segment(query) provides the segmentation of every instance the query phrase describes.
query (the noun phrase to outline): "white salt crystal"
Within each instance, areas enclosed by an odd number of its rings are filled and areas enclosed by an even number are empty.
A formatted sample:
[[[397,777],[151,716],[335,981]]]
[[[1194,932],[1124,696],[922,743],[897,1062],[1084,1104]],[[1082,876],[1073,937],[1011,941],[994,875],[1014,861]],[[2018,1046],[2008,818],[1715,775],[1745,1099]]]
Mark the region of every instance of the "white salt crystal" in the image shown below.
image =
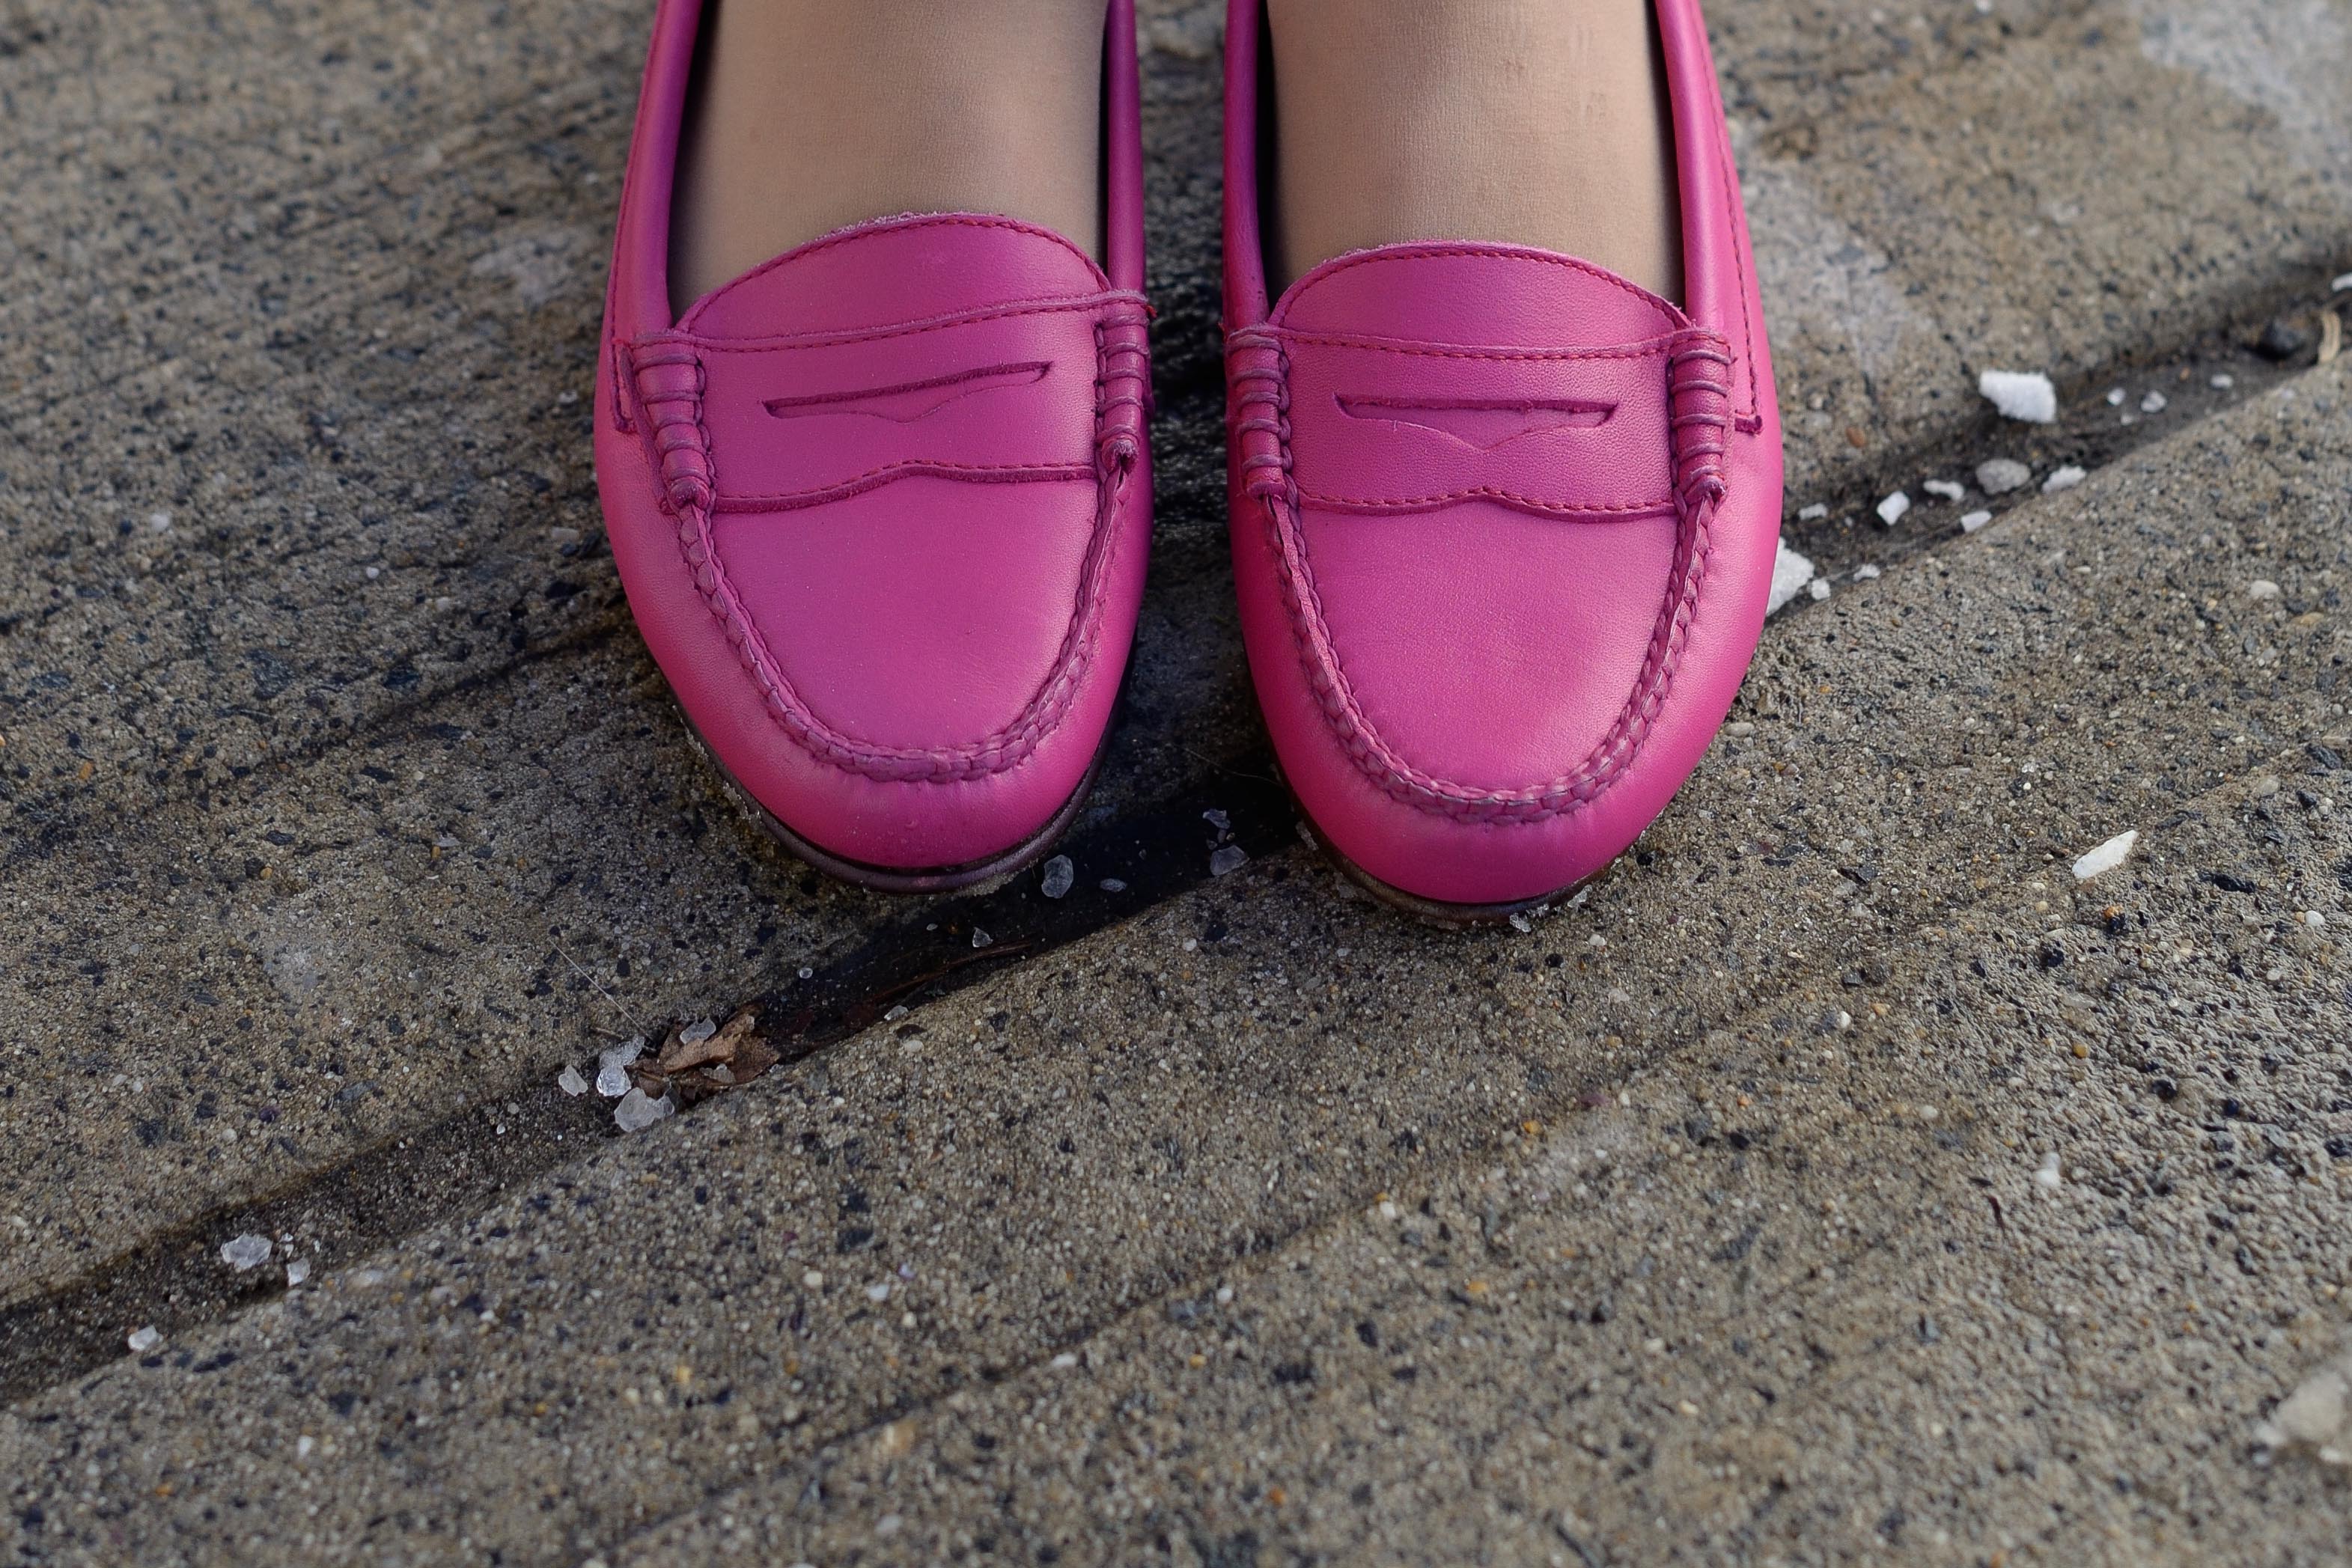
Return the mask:
[[[2247,589],[2249,596],[2258,601],[2271,601],[2280,598],[2283,591],[2275,581],[2257,579],[2250,582]]]
[[[1075,884],[1075,869],[1073,861],[1066,855],[1055,855],[1046,862],[1043,870],[1041,891],[1045,898],[1058,900],[1067,895]]]
[[[710,1039],[717,1031],[716,1020],[706,1018],[685,1027],[679,1032],[678,1039],[681,1045],[691,1046],[698,1045]]]
[[[162,1338],[160,1331],[151,1324],[136,1330],[127,1336],[126,1343],[130,1351],[137,1354],[143,1354],[159,1343]]]
[[[1989,495],[1998,496],[2021,489],[2032,482],[2032,470],[2023,463],[2009,458],[1996,458],[1979,465],[1976,472],[1979,486]]]
[[[2341,293],[2352,290],[2352,273],[2347,273],[2334,278],[2332,285],[2332,292]]]
[[[297,1287],[305,1282],[310,1276],[311,1266],[310,1260],[298,1258],[289,1261],[285,1270],[287,1284],[290,1287]]]
[[[1776,612],[1793,600],[1815,576],[1815,568],[1809,559],[1790,549],[1783,540],[1778,548],[1768,600],[1768,614]]]
[[[2139,406],[2142,413],[2151,414],[2162,412],[2168,406],[2168,400],[2161,392],[2150,391],[2143,399]]]
[[[887,1301],[891,1291],[891,1285],[885,1281],[867,1287],[865,1293],[869,1301],[878,1304]]]
[[[240,1272],[249,1271],[267,1261],[272,1252],[272,1244],[267,1237],[247,1232],[224,1244],[219,1249],[219,1254],[225,1263]]]
[[[1912,503],[1907,494],[1898,490],[1882,500],[1876,507],[1877,515],[1885,525],[1892,527],[1900,521],[1912,508]]]
[[[1109,894],[1122,893],[1127,890],[1128,884],[1123,879],[1114,878],[1104,878],[1098,884],[1101,891]]]
[[[566,1064],[560,1073],[557,1082],[559,1089],[568,1096],[577,1097],[586,1092],[591,1085],[572,1065]]]
[[[1213,876],[1222,877],[1242,867],[1248,860],[1247,852],[1236,845],[1227,845],[1214,851],[1210,859],[1210,870]]]
[[[2121,865],[2136,847],[2139,835],[2136,830],[2120,834],[2084,854],[2074,862],[2073,870],[2077,881],[2087,882]]]
[[[1874,564],[1864,564],[1856,568],[1852,574],[1853,579],[1858,581],[1875,580],[1882,575],[1882,569]]]
[[[1966,497],[1966,486],[1957,483],[1942,480],[1927,480],[1922,487],[1929,494],[1948,502],[1957,503]]]
[[[615,1106],[615,1123],[624,1134],[633,1134],[675,1113],[676,1106],[667,1094],[657,1100],[647,1097],[641,1090],[632,1087]]]
[[[1824,504],[1816,503],[1801,507],[1797,515],[1800,521],[1813,521],[1825,519],[1829,514],[1829,507]]]
[[[971,933],[971,945],[974,949],[983,949],[992,945],[994,939],[992,934],[983,929],[975,927]]]
[[[2024,423],[2051,423],[2056,419],[2057,404],[2054,386],[2046,375],[2037,372],[2015,372],[1989,370],[1980,373],[1979,391],[2005,417]]]
[[[2043,494],[2053,494],[2071,489],[2082,484],[2087,477],[2086,471],[2077,466],[2069,465],[2061,467],[2051,474],[2042,486]]]
[[[630,1092],[631,1079],[626,1069],[642,1056],[646,1042],[642,1035],[601,1051],[595,1087],[600,1095],[608,1099],[619,1099]]]
[[[2337,1466],[2352,1466],[2352,1351],[2348,1351],[2308,1378],[2278,1405],[2270,1420],[2256,1427],[2256,1439],[2268,1448],[2307,1448],[2323,1462]]]
[[[1965,514],[1959,521],[1965,534],[1973,534],[1990,524],[1993,519],[1993,513],[1984,510],[1979,510]]]
[[[2046,1155],[2034,1176],[2035,1182],[2047,1190],[2056,1191],[2063,1182],[2061,1156],[2054,1151]]]
[[[2231,390],[2235,384],[2234,376],[2224,373],[2211,376],[2210,385],[2218,390]]]
[[[1807,591],[1815,602],[1824,601],[1832,596],[1832,590],[1830,582],[1825,579],[1817,577],[1807,586]]]

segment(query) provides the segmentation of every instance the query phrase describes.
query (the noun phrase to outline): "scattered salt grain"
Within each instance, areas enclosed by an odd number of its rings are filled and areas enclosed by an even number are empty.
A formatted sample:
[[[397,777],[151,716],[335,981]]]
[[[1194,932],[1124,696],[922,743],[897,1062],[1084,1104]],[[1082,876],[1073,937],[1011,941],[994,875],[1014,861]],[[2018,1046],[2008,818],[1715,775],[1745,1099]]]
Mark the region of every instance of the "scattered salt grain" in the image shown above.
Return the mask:
[[[577,1097],[588,1092],[590,1084],[572,1065],[566,1064],[558,1076],[557,1086],[566,1096]]]
[[[1817,578],[1808,585],[1807,591],[1815,602],[1824,601],[1832,596],[1832,591],[1831,583],[1825,579]]]
[[[1214,851],[1210,859],[1210,870],[1213,876],[1223,877],[1238,869],[1248,862],[1247,852],[1236,845],[1227,845]]]
[[[647,1097],[640,1089],[632,1087],[615,1106],[614,1121],[624,1134],[635,1134],[675,1113],[676,1106],[667,1094],[657,1100]]]
[[[2115,837],[2080,857],[2072,867],[2077,882],[2087,882],[2120,866],[2135,850],[2139,837],[2137,831],[2129,831]]]
[[[865,1294],[869,1301],[878,1304],[887,1301],[892,1288],[888,1282],[883,1281],[866,1288]]]
[[[2026,465],[2014,459],[1996,458],[1980,465],[1975,472],[1979,486],[1990,496],[2000,496],[2023,488],[2032,483],[2032,469]]]
[[[2042,494],[2053,494],[2071,489],[2082,484],[2088,476],[2086,471],[2078,466],[2068,465],[2061,467],[2051,474],[2042,486]]]
[[[1525,913],[1513,913],[1508,917],[1508,924],[1517,931],[1522,934],[1531,933],[1534,929],[1532,922]]]
[[[2151,414],[2163,412],[2168,405],[2168,399],[2160,392],[2151,390],[2142,400],[2139,406],[2142,413]]]
[[[2226,373],[2211,376],[2210,383],[2216,390],[2231,390],[2235,384],[2234,377]]]
[[[218,1253],[225,1263],[240,1272],[249,1271],[267,1261],[272,1252],[272,1244],[267,1237],[247,1232],[222,1245]]]
[[[1202,818],[1222,834],[1228,834],[1232,831],[1229,814],[1224,810],[1213,808],[1202,811]]]
[[[2305,1381],[2275,1407],[2271,1419],[2257,1426],[2255,1437],[2266,1449],[2307,1448],[2323,1463],[2337,1467],[2352,1466],[2352,1350],[2348,1350]]]
[[[311,1265],[308,1259],[293,1259],[286,1266],[286,1281],[289,1287],[297,1287],[304,1283],[310,1276]]]
[[[1073,861],[1066,855],[1056,855],[1045,862],[1040,890],[1045,898],[1058,900],[1067,895],[1075,884],[1075,869]]]
[[[717,1031],[717,1024],[714,1019],[707,1018],[685,1026],[678,1033],[678,1043],[687,1046],[698,1045],[709,1040]]]
[[[1899,522],[1912,509],[1912,503],[1907,494],[1898,490],[1883,499],[1876,507],[1877,515],[1885,525],[1891,527]]]
[[[1922,487],[1929,494],[1948,502],[1957,503],[1966,497],[1966,486],[1954,482],[1942,480],[1927,480]]]
[[[2335,278],[2332,283],[2332,292],[2339,293],[2352,291],[2352,273],[2347,273]]]
[[[1768,600],[1768,613],[1776,612],[1793,600],[1815,576],[1815,569],[1809,558],[1790,549],[1783,540],[1778,547]]]
[[[1993,520],[1993,513],[1986,510],[1979,510],[1965,514],[1959,521],[1964,533],[1972,534],[1980,530]]]
[[[1797,515],[1800,521],[1814,521],[1825,519],[1829,514],[1829,507],[1824,504],[1816,503],[1801,507]]]
[[[1053,1368],[1058,1370],[1068,1370],[1076,1367],[1079,1364],[1076,1354],[1065,1352],[1054,1357],[1050,1364]]]
[[[127,1335],[126,1344],[130,1351],[137,1354],[143,1354],[161,1343],[162,1336],[159,1330],[149,1324]]]
[[[803,966],[797,970],[797,977],[805,980],[813,977],[814,972],[812,967]]]
[[[992,945],[994,939],[992,934],[983,929],[975,927],[971,934],[971,944],[973,949],[983,949]]]
[[[2057,418],[2056,392],[2048,376],[2038,372],[2016,372],[1987,370],[1979,377],[1979,392],[2008,418],[2024,423],[2051,423]]]
[[[802,1277],[802,1283],[804,1288],[812,1290],[820,1290],[824,1286],[825,1277],[822,1271],[813,1269],[804,1271]]]
[[[2325,928],[2326,923],[2326,917],[2323,912],[2316,910],[2305,911],[2301,918],[2304,925],[2312,929]]]
[[[2105,401],[2110,406],[2118,407],[2122,406],[2127,398],[2125,389],[2119,387],[2110,390],[2105,395]]]
[[[2046,1190],[2056,1191],[2063,1183],[2061,1155],[2053,1151],[2046,1155],[2034,1175],[2035,1182]]]
[[[1867,563],[1854,569],[1852,574],[1854,580],[1860,581],[1875,580],[1882,576],[1882,569],[1875,565]]]
[[[2278,599],[2282,593],[2280,586],[2274,581],[2258,579],[2249,582],[2247,591],[2249,596],[2258,601],[2270,601]]]
[[[632,1080],[626,1069],[642,1056],[646,1042],[642,1035],[600,1052],[599,1070],[594,1086],[601,1096],[607,1099],[619,1099],[630,1092]]]
[[[1129,884],[1124,880],[1113,877],[1102,879],[1098,884],[1100,890],[1108,894],[1116,894],[1125,892]]]

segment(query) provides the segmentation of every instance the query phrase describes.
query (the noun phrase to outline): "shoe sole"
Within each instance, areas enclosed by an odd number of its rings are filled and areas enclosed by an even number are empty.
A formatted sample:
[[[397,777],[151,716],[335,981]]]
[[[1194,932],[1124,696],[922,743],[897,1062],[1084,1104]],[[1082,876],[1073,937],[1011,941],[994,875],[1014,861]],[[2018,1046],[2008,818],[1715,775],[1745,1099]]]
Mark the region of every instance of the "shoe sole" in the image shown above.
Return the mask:
[[[1076,789],[1037,833],[1008,851],[985,859],[950,867],[915,869],[879,866],[835,854],[806,840],[769,810],[724,765],[681,708],[681,716],[698,748],[743,810],[792,856],[839,881],[871,892],[905,895],[967,892],[1008,879],[1038,862],[1067,833],[1093,789],[1109,750],[1113,725],[1108,727]]]
[[[1521,900],[1489,904],[1460,904],[1430,899],[1403,890],[1374,876],[1337,849],[1293,795],[1301,820],[1315,845],[1351,880],[1382,904],[1428,924],[1452,929],[1467,929],[1497,925],[1575,895],[1605,877],[1617,862],[1614,859],[1593,873],[1552,892]]]

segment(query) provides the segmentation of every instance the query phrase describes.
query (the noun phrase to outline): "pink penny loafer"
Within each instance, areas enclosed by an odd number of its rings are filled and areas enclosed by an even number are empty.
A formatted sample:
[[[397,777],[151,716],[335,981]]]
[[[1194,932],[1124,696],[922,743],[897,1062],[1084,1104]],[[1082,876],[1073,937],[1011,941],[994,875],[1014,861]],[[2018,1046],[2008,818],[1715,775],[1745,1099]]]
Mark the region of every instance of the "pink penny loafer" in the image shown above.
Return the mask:
[[[596,462],[609,537],[635,620],[693,727],[718,763],[793,852],[835,874],[879,890],[928,891],[966,886],[1011,873],[1041,854],[1076,814],[1105,742],[1139,608],[1151,518],[1139,102],[1132,0],[1108,0],[1106,47],[1106,271],[1063,236],[1007,218],[969,214],[898,216],[855,226],[793,250],[710,293],[674,321],[667,302],[670,200],[699,21],[699,0],[661,0],[656,18],[621,209],[597,380]]]
[[[1603,871],[1664,807],[1706,749],[1733,700],[1760,634],[1778,532],[1782,481],[1780,436],[1751,254],[1707,40],[1696,0],[1657,0],[1677,149],[1688,306],[1681,308],[1601,268],[1564,256],[1501,244],[1405,244],[1335,258],[1304,277],[1269,310],[1258,201],[1261,0],[1229,0],[1225,220],[1232,538],[1244,636],[1256,689],[1286,779],[1321,839],[1382,895],[1444,919],[1494,917],[1551,897]]]

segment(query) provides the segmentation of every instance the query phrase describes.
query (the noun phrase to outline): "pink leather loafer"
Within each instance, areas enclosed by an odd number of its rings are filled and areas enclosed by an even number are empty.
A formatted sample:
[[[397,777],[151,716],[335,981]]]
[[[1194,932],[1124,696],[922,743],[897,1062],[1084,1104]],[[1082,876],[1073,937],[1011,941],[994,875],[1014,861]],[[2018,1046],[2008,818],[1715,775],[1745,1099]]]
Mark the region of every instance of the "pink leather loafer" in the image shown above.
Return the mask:
[[[1076,814],[1103,747],[1139,611],[1151,517],[1139,102],[1132,0],[1108,0],[1106,47],[1106,271],[1063,236],[1008,218],[965,214],[889,217],[831,235],[780,256],[708,295],[674,321],[667,301],[671,189],[695,54],[700,0],[660,0],[618,223],[598,376],[595,459],[609,536],[636,622],[695,731],[789,848],[831,873],[877,889],[923,891],[965,886],[1010,873],[1041,854]]]
[[[1232,538],[1244,634],[1256,688],[1286,778],[1318,834],[1376,892],[1443,918],[1492,917],[1551,897],[1601,872],[1667,804],[1725,717],[1758,643],[1779,530],[1782,449],[1751,254],[1707,40],[1696,0],[1656,0],[1677,150],[1688,305],[1681,308],[1605,270],[1564,256],[1501,244],[1412,243],[1338,257],[1300,278],[1269,311],[1258,202],[1261,0],[1229,0],[1225,223]]]

